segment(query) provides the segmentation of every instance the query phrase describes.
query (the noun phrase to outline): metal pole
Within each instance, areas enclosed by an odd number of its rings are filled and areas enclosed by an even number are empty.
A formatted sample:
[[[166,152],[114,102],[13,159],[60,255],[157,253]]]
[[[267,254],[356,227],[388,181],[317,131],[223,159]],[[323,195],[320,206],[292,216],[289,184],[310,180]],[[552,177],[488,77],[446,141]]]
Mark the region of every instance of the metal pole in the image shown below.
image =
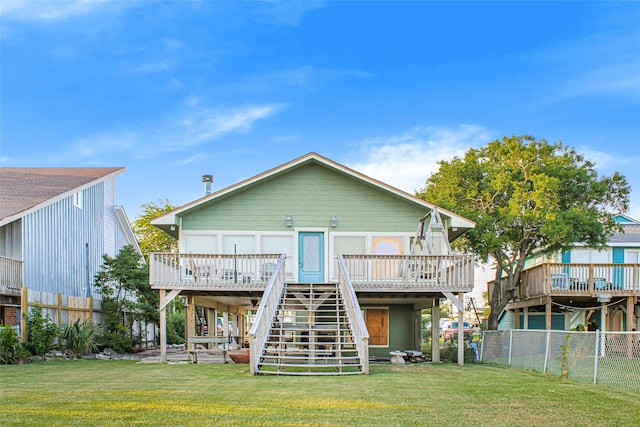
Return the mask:
[[[599,343],[599,339],[600,331],[596,329],[595,336],[595,342],[594,373],[593,381],[595,385],[597,382],[597,377],[598,365],[599,357],[598,359],[599,349],[598,350]]]
[[[545,353],[544,365],[543,370],[543,374],[546,374],[548,362],[549,353],[549,349],[550,337],[551,331],[547,330],[546,344]]]
[[[605,336],[604,332],[606,331],[606,302],[602,302],[601,305],[601,314],[600,329],[603,333],[600,334],[601,343],[600,344],[600,351],[601,357],[605,357]]]

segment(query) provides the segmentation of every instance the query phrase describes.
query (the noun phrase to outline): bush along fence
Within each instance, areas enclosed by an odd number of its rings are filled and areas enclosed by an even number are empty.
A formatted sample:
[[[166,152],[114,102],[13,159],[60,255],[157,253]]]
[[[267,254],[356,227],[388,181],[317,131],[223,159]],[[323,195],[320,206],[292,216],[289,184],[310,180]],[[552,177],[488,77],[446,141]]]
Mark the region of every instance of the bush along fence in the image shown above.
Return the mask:
[[[536,330],[505,330],[503,331],[483,331],[479,357],[481,362],[495,364],[556,375],[580,382],[606,385],[615,388],[640,392],[640,332],[587,332]]]

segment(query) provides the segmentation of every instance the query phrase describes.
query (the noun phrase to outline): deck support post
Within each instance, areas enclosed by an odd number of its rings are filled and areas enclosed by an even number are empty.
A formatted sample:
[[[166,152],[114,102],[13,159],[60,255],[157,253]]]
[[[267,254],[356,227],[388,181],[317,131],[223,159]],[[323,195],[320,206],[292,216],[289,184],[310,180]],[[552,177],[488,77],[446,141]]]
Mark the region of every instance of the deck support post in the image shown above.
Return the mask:
[[[637,330],[637,324],[636,316],[634,308],[635,304],[635,298],[632,296],[627,297],[626,312],[627,317],[626,322],[626,331],[629,332]]]
[[[169,294],[165,296],[166,290],[164,289],[159,289],[160,312],[159,314],[160,344],[161,354],[160,359],[161,363],[166,363],[167,361],[166,347],[167,343],[166,336],[166,308],[169,303],[180,293],[180,290],[172,290]]]
[[[551,297],[548,297],[545,306],[545,325],[546,330],[551,330],[552,328],[552,302]]]
[[[458,295],[458,298],[461,303],[463,308],[458,310],[458,365],[463,367],[464,363],[464,312],[465,314],[464,307],[464,293],[460,292]]]
[[[205,319],[207,327],[207,332],[208,336],[216,336],[217,334],[217,321],[215,317],[215,312],[212,308],[208,307],[204,310]]]
[[[189,337],[196,335],[196,330],[195,326],[196,322],[196,314],[194,298],[193,296],[187,296],[187,304],[185,314],[185,325],[186,329],[185,334],[185,348],[189,348],[189,342],[188,344]]]
[[[433,363],[437,363],[440,362],[440,302],[440,298],[433,298],[432,311],[432,356],[431,358]]]
[[[166,304],[163,306],[162,302],[165,298],[165,289],[159,289],[160,310],[159,316],[160,342],[160,346],[161,354],[160,359],[161,363],[166,363],[167,361],[166,344],[167,346],[166,327]]]
[[[528,307],[524,307],[523,310],[523,326],[522,324],[523,329],[527,330],[529,329],[528,320],[529,320],[528,315]]]
[[[227,311],[223,311],[222,324],[223,331],[221,335],[228,338],[230,333],[229,328],[229,314]]]

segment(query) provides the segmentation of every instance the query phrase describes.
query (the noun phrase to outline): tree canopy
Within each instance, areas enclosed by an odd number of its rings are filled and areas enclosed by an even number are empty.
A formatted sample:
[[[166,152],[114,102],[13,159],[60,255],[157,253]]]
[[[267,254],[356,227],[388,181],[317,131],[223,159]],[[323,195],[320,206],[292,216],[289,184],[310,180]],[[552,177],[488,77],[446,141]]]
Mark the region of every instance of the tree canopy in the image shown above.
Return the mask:
[[[154,218],[175,208],[168,200],[160,200],[157,202],[149,202],[142,205],[142,213],[133,223],[133,228],[141,250],[147,260],[150,252],[176,252],[178,248],[178,244],[176,239],[153,225],[149,222]]]
[[[578,243],[597,248],[605,245],[611,233],[619,228],[614,219],[615,215],[628,211],[630,188],[625,177],[615,171],[610,177],[598,176],[595,164],[562,143],[549,143],[543,139],[538,141],[532,136],[510,136],[491,142],[486,147],[469,149],[462,158],[456,157],[449,161],[441,161],[439,170],[428,178],[424,188],[418,192],[418,196],[430,202],[453,211],[476,222],[476,226],[462,237],[457,245],[462,249],[473,252],[483,261],[494,260],[496,264],[496,276],[492,292],[489,296],[491,308],[489,327],[495,330],[499,314],[513,297],[527,258],[535,250],[551,251],[569,248]]]

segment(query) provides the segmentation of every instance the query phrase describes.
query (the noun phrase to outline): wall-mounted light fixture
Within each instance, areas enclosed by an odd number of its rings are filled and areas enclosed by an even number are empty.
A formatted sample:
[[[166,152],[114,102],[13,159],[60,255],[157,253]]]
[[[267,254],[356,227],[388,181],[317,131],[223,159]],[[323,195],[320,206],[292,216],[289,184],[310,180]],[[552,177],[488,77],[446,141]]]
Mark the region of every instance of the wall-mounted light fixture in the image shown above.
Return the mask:
[[[289,213],[286,217],[285,224],[287,227],[291,227],[292,225],[292,215],[290,214]]]
[[[337,218],[335,214],[332,214],[330,218],[330,226],[332,227],[336,227],[337,225]]]

